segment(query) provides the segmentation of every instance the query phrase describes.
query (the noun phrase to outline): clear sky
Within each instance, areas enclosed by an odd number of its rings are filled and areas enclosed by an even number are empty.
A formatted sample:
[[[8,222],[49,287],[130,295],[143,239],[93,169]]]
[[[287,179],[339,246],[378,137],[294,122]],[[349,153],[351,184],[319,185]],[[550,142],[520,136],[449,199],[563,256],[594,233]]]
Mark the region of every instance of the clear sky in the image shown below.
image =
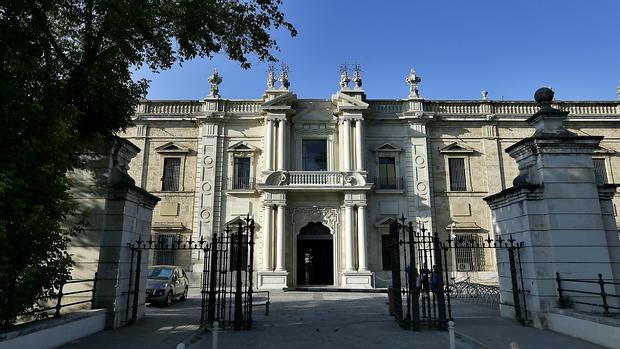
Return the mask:
[[[300,34],[292,39],[282,30],[274,32],[282,50],[275,55],[290,68],[291,90],[300,98],[329,98],[339,87],[339,66],[343,63],[359,63],[363,71],[363,85],[368,98],[406,98],[408,91],[404,78],[412,67],[422,78],[420,93],[425,99],[480,99],[480,90],[487,89],[491,100],[531,100],[537,87],[552,86],[558,100],[616,100],[616,88],[620,83],[620,0],[398,0],[284,0],[283,12]],[[248,70],[241,69],[238,64],[218,55],[212,60],[195,60],[154,75],[145,69],[136,72],[134,77],[151,79],[148,99],[202,99],[210,91],[207,79],[215,66],[224,78],[219,90],[223,98],[260,98],[266,87],[267,64],[257,62]]]

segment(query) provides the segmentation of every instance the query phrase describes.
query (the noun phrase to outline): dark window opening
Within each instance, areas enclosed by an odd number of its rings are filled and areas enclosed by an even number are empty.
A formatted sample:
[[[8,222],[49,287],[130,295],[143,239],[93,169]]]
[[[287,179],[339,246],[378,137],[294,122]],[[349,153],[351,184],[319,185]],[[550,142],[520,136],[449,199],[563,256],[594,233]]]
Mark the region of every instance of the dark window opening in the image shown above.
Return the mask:
[[[396,167],[395,162],[395,157],[379,157],[379,176],[378,180],[376,184],[379,189],[397,189]]]
[[[383,270],[389,271],[394,270],[398,270],[399,265],[400,261],[396,257],[396,256],[393,252],[394,247],[395,243],[393,239],[390,235],[381,235],[382,253],[382,264]]]
[[[251,159],[247,157],[235,157],[234,162],[234,174],[232,186],[232,189],[250,189],[253,182],[252,178],[250,176],[250,168],[251,164],[250,161]]]
[[[324,138],[320,140],[302,140],[302,151],[303,157],[302,170],[309,171],[327,171],[327,142]]]
[[[164,158],[164,168],[162,180],[162,191],[179,191],[180,170],[181,162],[181,158]]]
[[[464,158],[449,158],[448,161],[449,168],[450,186],[450,191],[466,191],[466,184],[465,163]]]
[[[593,159],[595,176],[598,184],[607,184],[608,182],[605,160],[606,159]]]

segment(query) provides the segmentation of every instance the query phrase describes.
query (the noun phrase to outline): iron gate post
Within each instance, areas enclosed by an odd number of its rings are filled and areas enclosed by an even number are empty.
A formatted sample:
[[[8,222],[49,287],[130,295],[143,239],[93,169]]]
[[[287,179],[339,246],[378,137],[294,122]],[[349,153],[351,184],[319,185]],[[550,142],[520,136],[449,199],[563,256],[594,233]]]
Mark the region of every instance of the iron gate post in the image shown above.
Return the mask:
[[[511,274],[511,279],[513,296],[513,300],[515,313],[515,318],[520,322],[524,321],[521,313],[521,309],[519,295],[519,289],[518,284],[516,267],[514,249],[515,251],[515,246],[509,246],[508,248],[510,270]]]
[[[255,229],[254,219],[250,219],[247,225],[248,233],[249,263],[248,269],[247,273],[249,274],[249,283],[247,293],[248,291],[249,304],[248,309],[249,313],[247,317],[248,321],[248,328],[249,330],[252,326],[253,296],[253,272],[254,250],[254,227]],[[268,302],[266,307],[267,315],[268,313]]]
[[[412,305],[412,314],[413,330],[419,330],[420,323],[419,304],[419,291],[417,285],[417,277],[414,275],[417,274],[417,267],[416,262],[415,249],[414,228],[412,223],[410,220],[408,227],[408,234],[410,246],[410,260],[409,285],[409,292],[413,293],[411,294]],[[413,292],[410,291],[413,289]]]
[[[135,281],[133,303],[132,320],[130,321],[135,322],[137,319],[138,307],[140,291],[140,286],[141,266],[142,250],[138,248],[136,255],[136,266]]]
[[[207,321],[212,324],[215,319],[216,293],[217,280],[217,276],[218,271],[217,266],[218,248],[217,243],[217,232],[213,233],[212,241],[210,259],[210,270],[209,291]]]
[[[444,293],[443,278],[442,274],[443,268],[442,250],[441,245],[439,238],[436,233],[433,237],[433,246],[436,270],[432,272],[436,273],[438,282],[437,289],[435,293],[437,300],[437,306],[439,326],[440,330],[446,330],[447,326],[446,309]]]
[[[236,275],[235,304],[234,317],[234,329],[237,330],[241,329],[243,316],[242,301],[242,278],[241,280],[242,272],[241,268],[243,260],[243,248],[242,239],[243,231],[242,224],[243,223],[239,222],[237,232],[237,234],[235,238],[236,242],[235,251],[236,249],[236,259],[235,263]]]

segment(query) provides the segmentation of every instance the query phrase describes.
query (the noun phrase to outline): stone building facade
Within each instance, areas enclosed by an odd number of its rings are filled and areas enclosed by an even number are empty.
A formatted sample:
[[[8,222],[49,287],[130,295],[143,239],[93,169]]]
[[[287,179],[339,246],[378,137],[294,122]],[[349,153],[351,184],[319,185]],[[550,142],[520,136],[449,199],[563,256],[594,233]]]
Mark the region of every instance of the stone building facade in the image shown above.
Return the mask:
[[[534,101],[492,101],[483,90],[481,100],[427,100],[421,97],[418,89],[421,79],[412,71],[406,78],[410,93],[405,99],[369,100],[363,90],[360,71],[353,72],[353,87],[346,71],[341,76],[340,89],[328,99],[300,99],[290,90],[286,71],[279,74],[280,86],[275,87],[276,73],[270,72],[266,91],[260,99],[231,100],[220,97],[218,85],[223,81],[216,72],[210,77],[211,93],[202,100],[144,101],[135,113],[135,127],[128,129],[124,137],[143,150],[130,164],[130,172],[137,185],[161,198],[153,216],[153,234],[164,239],[183,237],[206,238],[249,213],[256,221],[255,268],[260,288],[277,288],[319,284],[350,288],[386,287],[390,279],[390,262],[382,248],[387,244],[388,224],[402,215],[446,238],[451,235],[468,239],[483,239],[492,234],[491,213],[483,198],[511,186],[519,170],[503,150],[533,132],[524,121],[538,110]],[[620,147],[620,104],[616,101],[554,101],[554,107],[570,112],[569,126],[576,134],[605,136],[595,155],[596,175],[603,182],[613,183],[620,174],[620,160],[616,154]],[[482,280],[496,277],[494,255],[458,248],[451,257],[453,270]],[[202,270],[202,256],[196,252],[169,254],[161,252],[152,256],[152,264],[173,263],[195,272]]]

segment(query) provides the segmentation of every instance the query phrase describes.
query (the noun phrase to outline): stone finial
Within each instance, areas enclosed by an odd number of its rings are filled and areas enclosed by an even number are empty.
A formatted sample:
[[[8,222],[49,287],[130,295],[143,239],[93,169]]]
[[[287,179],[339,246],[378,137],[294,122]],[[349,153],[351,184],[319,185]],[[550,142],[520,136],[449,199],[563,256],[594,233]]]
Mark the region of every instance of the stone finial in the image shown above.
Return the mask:
[[[348,73],[348,69],[347,64],[343,64],[340,68],[341,73],[340,78],[340,86],[341,90],[348,90],[349,88],[350,79]]]
[[[359,64],[355,64],[354,69],[353,80],[355,85],[355,89],[360,90],[362,87],[362,83],[361,68]]]
[[[268,69],[267,88],[268,90],[272,90],[275,89],[275,84],[276,80],[275,73],[275,68],[273,64],[269,64]]]
[[[414,69],[411,69],[410,74],[406,76],[406,81],[409,85],[409,94],[408,98],[421,98],[420,94],[419,93],[419,84],[421,83],[421,79],[416,73]]]
[[[618,100],[620,100],[620,85],[619,85],[616,90],[616,92]]]
[[[481,93],[482,99],[483,101],[487,101],[488,99],[488,91],[484,90],[482,90]]]
[[[280,68],[281,69],[280,76],[279,80],[281,85],[280,88],[282,90],[288,90],[290,85],[290,83],[288,77],[289,68],[286,64],[282,64]]]
[[[208,77],[208,81],[210,84],[210,92],[208,96],[210,98],[220,98],[219,91],[219,84],[223,81],[220,75],[218,74],[217,69],[214,69],[212,75]]]
[[[546,110],[551,109],[551,103],[554,97],[554,91],[549,87],[542,87],[537,90],[534,95],[534,98],[541,108],[541,110]]]
[[[544,87],[537,90],[534,95],[535,101],[540,105],[540,109],[526,121],[536,129],[534,136],[544,135],[565,136],[574,136],[574,133],[567,130],[564,124],[569,113],[569,112],[553,108],[551,104],[554,98],[554,91],[549,87]]]

